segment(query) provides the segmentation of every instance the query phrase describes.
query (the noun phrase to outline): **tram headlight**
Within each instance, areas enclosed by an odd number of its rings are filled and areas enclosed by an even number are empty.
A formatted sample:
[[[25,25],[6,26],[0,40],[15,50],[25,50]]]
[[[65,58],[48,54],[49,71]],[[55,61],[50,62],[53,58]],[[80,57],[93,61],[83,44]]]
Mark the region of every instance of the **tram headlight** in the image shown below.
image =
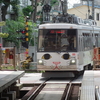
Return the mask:
[[[75,65],[76,63],[76,59],[71,59],[70,62],[71,65]]]
[[[43,60],[39,59],[38,62],[38,64],[43,65]]]

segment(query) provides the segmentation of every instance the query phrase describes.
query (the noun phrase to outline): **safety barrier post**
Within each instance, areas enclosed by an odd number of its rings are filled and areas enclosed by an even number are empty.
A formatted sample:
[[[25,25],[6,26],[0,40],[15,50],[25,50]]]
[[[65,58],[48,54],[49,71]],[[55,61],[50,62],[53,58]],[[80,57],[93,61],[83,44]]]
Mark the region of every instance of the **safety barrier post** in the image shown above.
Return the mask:
[[[28,30],[29,30],[28,25],[28,17],[26,17],[26,24],[25,22],[26,27],[25,28],[26,32],[25,36],[26,34],[26,41],[28,45],[30,44],[28,44],[29,40],[28,35],[29,35]],[[28,57],[28,50],[29,52],[28,47],[27,45],[26,52],[26,57]]]
[[[100,95],[99,90],[99,86],[96,86],[95,90],[96,100],[100,100]]]
[[[15,47],[14,45],[13,52],[13,62],[14,70],[16,70],[15,58]]]

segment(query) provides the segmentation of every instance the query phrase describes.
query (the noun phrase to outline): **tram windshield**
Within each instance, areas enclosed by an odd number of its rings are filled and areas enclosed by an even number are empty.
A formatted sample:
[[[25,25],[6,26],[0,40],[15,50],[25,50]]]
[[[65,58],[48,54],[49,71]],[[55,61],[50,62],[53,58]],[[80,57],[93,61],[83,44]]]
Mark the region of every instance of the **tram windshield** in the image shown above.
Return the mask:
[[[39,32],[39,36],[38,47],[38,51],[51,52],[56,51],[54,52],[59,51],[76,51],[76,30],[74,29],[66,29],[68,30],[64,29],[40,29]]]

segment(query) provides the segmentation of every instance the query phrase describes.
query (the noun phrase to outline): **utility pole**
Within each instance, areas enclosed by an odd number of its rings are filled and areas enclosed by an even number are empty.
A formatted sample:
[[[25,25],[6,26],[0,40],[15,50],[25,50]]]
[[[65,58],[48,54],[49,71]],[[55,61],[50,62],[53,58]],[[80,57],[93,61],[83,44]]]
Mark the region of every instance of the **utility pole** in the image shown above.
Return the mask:
[[[34,17],[33,21],[36,22],[36,18],[37,10],[37,0],[35,0],[35,6],[34,13]]]
[[[67,5],[67,0],[64,0],[64,13],[67,13],[68,6]]]
[[[86,1],[88,6],[88,18],[93,19],[91,20],[95,20],[94,16],[95,12],[94,1],[95,0],[81,0],[83,4],[83,1]],[[89,1],[93,2],[92,3],[92,16],[90,16],[90,12],[89,5]]]
[[[94,20],[95,19],[94,16],[95,12],[94,5],[94,0],[92,0],[92,19]]]
[[[2,50],[0,46],[0,69],[1,71],[2,59]]]
[[[36,19],[37,7],[37,0],[32,0],[32,6],[34,10],[33,14],[32,12],[32,17],[31,17],[34,23],[35,21],[36,23]]]
[[[2,13],[1,9],[2,7],[2,3],[0,3],[0,22],[2,22]],[[0,32],[2,32],[2,26],[0,26]],[[2,38],[0,38],[0,44],[2,44]]]
[[[66,12],[67,14],[67,8],[68,10],[67,4],[67,0],[60,0],[61,2],[62,10],[63,16]]]
[[[88,8],[88,18],[89,20],[90,13],[89,2],[89,0],[87,0]]]

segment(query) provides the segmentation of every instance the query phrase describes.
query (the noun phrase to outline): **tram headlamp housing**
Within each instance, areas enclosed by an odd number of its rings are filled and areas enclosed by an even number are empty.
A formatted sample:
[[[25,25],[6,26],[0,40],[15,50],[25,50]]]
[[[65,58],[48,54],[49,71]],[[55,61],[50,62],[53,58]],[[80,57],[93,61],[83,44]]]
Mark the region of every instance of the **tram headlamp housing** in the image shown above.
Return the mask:
[[[70,62],[71,65],[75,65],[76,63],[76,59],[71,59]]]
[[[43,60],[41,59],[39,59],[38,62],[39,65],[43,65]]]

